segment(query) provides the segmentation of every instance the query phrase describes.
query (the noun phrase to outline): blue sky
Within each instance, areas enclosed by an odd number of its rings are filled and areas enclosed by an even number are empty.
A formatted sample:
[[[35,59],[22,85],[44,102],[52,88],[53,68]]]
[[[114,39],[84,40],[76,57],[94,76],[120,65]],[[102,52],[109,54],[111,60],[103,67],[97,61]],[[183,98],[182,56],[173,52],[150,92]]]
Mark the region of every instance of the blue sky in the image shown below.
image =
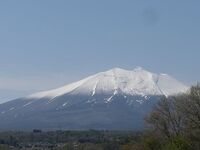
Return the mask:
[[[38,91],[54,88],[83,78],[89,75],[115,67],[119,67],[127,69],[133,69],[137,66],[141,66],[148,70],[157,73],[168,73],[188,85],[193,84],[200,80],[200,56],[200,0],[170,0],[166,1],[156,0],[83,0],[20,0],[16,1],[12,0],[1,0],[0,5],[0,102],[2,102]]]

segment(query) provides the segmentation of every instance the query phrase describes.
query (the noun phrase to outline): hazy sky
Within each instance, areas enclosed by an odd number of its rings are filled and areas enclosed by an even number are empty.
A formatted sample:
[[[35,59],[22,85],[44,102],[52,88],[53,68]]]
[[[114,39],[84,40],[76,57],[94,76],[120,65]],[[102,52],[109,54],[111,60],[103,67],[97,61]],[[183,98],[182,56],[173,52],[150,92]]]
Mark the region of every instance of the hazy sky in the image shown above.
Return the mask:
[[[127,69],[133,69],[137,66],[141,66],[148,70],[157,73],[168,73],[183,82],[189,85],[200,81],[200,0],[93,0],[10,0],[1,0],[0,3],[0,101],[1,102],[29,94],[37,91],[55,88],[73,81],[79,80],[89,75],[115,67],[119,67]]]

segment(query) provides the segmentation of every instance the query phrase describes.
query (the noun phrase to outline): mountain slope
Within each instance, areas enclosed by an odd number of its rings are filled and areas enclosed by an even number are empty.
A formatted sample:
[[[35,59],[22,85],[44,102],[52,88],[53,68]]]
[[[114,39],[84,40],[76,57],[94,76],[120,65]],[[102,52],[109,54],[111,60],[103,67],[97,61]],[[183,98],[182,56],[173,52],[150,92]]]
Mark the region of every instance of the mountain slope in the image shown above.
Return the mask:
[[[73,83],[57,89],[34,94],[29,96],[28,98],[41,98],[45,97],[54,98],[68,93],[75,94],[82,94],[87,95],[91,94],[92,96],[97,93],[97,94],[102,93],[115,93],[118,91],[120,91],[125,94],[132,95],[164,95],[166,96],[176,94],[180,92],[184,92],[189,88],[184,85],[178,81],[166,74],[162,74],[158,75],[147,71],[142,69],[143,68],[137,68],[132,71],[125,70],[118,68],[114,68],[114,69],[104,72],[102,72],[84,79],[80,81]]]
[[[82,80],[57,89],[42,92],[30,95],[30,96],[5,103],[0,105],[0,129],[30,129],[34,128],[53,129],[92,129],[137,129],[142,127],[143,123],[143,118],[151,109],[154,103],[163,96],[168,96],[188,91],[188,87],[166,74],[155,74],[141,68],[137,68],[131,71],[118,68],[115,68],[108,71],[96,74]]]

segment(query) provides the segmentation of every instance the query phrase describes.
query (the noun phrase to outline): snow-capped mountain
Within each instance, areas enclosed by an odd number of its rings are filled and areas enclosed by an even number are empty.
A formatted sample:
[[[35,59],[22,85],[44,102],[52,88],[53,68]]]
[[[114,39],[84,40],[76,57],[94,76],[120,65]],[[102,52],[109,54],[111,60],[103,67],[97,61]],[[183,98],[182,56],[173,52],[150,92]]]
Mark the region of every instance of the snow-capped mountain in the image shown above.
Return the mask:
[[[103,94],[107,93],[108,94],[113,93],[113,96],[114,95],[120,92],[121,94],[128,95],[163,95],[167,96],[179,93],[181,93],[185,92],[188,88],[188,87],[166,74],[155,74],[142,69],[141,67],[137,67],[136,69],[132,70],[126,70],[118,68],[115,68],[108,71],[99,73],[74,83],[65,86],[57,89],[38,93],[29,96],[26,98],[53,98],[66,94],[78,94],[89,95],[93,96],[96,94]]]
[[[88,129],[92,128],[97,129],[137,129],[142,126],[143,118],[151,109],[153,104],[162,96],[168,96],[180,93],[185,93],[188,89],[188,87],[170,76],[166,74],[158,74],[152,73],[141,68],[138,67],[133,70],[127,70],[116,68],[90,76],[84,79],[53,90],[37,93],[29,96],[5,103],[0,105],[0,121],[0,129],[10,129],[14,128],[19,129],[28,129],[35,128],[54,129],[58,128],[67,129]]]

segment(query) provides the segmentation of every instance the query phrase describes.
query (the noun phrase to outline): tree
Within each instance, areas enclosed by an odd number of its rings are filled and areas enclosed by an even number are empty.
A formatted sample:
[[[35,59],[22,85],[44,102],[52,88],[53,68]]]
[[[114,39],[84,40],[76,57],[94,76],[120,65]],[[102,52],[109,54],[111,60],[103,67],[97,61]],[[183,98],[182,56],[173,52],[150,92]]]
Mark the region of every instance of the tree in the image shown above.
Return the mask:
[[[187,93],[170,97],[166,97],[161,100],[154,108],[153,110],[147,118],[146,121],[147,123],[154,132],[160,135],[160,137],[165,137],[166,145],[168,142],[168,146],[173,147],[173,148],[177,146],[178,149],[182,149],[181,146],[185,146],[185,150],[187,146],[191,144],[194,150],[199,149],[200,149],[200,86],[198,83],[196,86],[192,86],[190,90]]]
[[[198,83],[196,86],[192,86],[188,94],[182,95],[180,99],[180,97],[176,97],[176,101],[177,101],[179,108],[178,106],[179,111],[183,114],[181,115],[184,116],[184,133],[187,138],[192,142],[195,148],[196,149],[200,149],[200,86]]]
[[[178,136],[182,134],[182,130],[183,118],[182,114],[178,111],[176,103],[173,98],[165,97],[154,107],[154,108],[150,115],[146,118],[146,122],[149,124],[151,128],[157,132],[158,132],[167,138],[170,139],[175,136]]]
[[[180,97],[176,97],[178,103],[179,109],[185,117],[185,121],[186,127],[194,129],[200,129],[200,86],[198,83],[197,86],[192,86],[190,90],[189,94],[182,95],[180,99]]]

